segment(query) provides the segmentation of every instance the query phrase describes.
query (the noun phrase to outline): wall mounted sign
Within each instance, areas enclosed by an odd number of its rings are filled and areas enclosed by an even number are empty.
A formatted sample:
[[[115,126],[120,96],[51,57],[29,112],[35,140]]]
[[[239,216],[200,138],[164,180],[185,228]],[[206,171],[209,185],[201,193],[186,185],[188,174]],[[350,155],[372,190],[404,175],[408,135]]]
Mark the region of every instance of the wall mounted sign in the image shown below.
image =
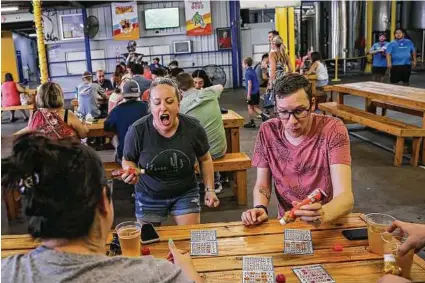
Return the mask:
[[[185,15],[187,35],[189,36],[208,35],[212,34],[211,11],[210,1],[199,1],[185,0]]]

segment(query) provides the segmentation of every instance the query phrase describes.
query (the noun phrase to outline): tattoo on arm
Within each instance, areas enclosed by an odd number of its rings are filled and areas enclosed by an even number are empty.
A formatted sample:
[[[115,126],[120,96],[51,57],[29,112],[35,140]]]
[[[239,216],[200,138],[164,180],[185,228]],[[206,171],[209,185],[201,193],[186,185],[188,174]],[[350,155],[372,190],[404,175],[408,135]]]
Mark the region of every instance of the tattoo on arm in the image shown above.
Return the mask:
[[[267,198],[268,202],[270,200],[271,194],[270,190],[264,187],[260,187],[259,190],[260,193]]]

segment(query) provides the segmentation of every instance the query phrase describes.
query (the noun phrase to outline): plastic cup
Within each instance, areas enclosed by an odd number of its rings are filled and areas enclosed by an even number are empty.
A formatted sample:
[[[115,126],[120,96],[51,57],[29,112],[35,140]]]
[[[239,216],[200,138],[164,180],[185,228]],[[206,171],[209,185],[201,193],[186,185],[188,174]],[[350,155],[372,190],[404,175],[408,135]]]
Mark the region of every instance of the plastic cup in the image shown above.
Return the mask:
[[[382,237],[384,244],[384,250],[385,254],[391,254],[395,257],[396,264],[401,270],[400,276],[409,279],[410,277],[411,269],[415,252],[414,249],[409,250],[404,256],[400,256],[398,252],[399,246],[407,240],[408,235],[404,234],[401,238],[396,231],[393,234],[386,232],[383,233],[381,237]]]
[[[366,214],[366,219],[368,232],[369,250],[375,254],[384,255],[384,241],[381,236],[387,229],[396,219],[390,215],[377,213]]]
[[[117,225],[116,228],[123,256],[134,257],[140,257],[141,244],[140,239],[141,241],[141,225],[137,222],[129,221],[127,222],[123,222]]]

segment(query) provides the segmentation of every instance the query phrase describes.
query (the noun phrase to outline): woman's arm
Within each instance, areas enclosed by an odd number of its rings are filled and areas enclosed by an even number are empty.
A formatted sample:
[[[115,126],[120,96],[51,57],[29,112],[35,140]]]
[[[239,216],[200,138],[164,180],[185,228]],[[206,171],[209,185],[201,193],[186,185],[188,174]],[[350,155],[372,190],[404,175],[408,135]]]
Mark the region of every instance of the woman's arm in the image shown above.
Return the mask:
[[[269,53],[269,60],[270,72],[270,76],[269,83],[272,84],[273,84],[276,77],[276,58],[275,51],[274,53],[273,51]]]
[[[68,124],[76,131],[79,138],[82,139],[86,138],[87,136],[88,131],[89,131],[86,125],[81,122],[75,115],[72,111],[68,111]]]
[[[313,63],[307,73],[308,75],[313,74],[317,73],[316,72],[316,68],[317,69],[319,65],[317,61]]]
[[[29,92],[18,83],[16,83],[16,86],[19,93],[26,93]]]
[[[203,181],[205,185],[205,187],[210,189],[214,189],[214,171],[213,162],[211,156],[209,152],[198,158],[198,161],[200,165]]]
[[[287,54],[286,56],[287,60],[286,59],[286,63],[288,67],[288,72],[291,73],[293,72],[293,68],[292,64],[290,60],[290,58]]]

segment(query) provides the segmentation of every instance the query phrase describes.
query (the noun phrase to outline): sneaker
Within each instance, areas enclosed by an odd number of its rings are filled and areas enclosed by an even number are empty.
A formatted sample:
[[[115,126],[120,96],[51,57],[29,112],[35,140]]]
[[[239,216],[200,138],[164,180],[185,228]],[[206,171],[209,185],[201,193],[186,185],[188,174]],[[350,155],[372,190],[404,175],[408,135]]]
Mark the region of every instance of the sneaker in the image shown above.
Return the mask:
[[[216,194],[220,194],[222,192],[223,188],[221,183],[220,182],[216,182],[218,183],[215,183],[215,192]]]
[[[244,128],[256,128],[256,127],[255,123],[249,122],[245,124],[244,123]]]
[[[256,116],[256,119],[262,119],[262,115],[260,114]]]

